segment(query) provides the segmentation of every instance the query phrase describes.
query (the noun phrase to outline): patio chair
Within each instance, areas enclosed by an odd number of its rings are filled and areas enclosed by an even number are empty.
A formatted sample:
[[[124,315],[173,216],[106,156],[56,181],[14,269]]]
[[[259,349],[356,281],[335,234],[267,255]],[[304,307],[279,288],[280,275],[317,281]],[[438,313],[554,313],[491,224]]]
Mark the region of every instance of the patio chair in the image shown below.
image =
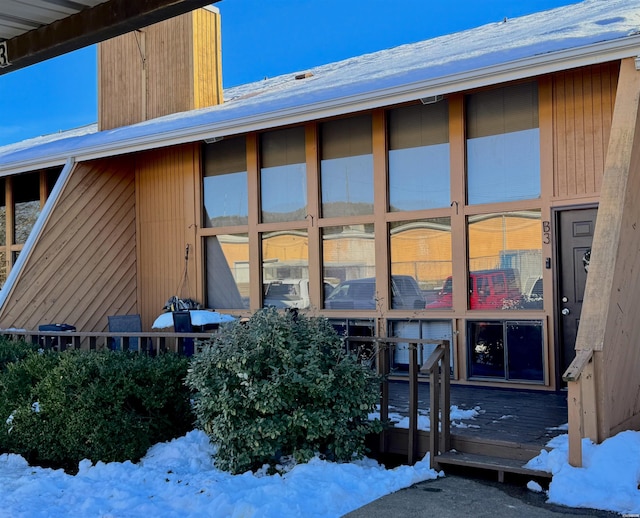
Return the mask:
[[[118,315],[108,316],[108,326],[109,332],[142,332],[141,316],[137,314],[132,315]],[[140,351],[140,339],[136,337],[110,337],[108,346],[110,350],[121,350]]]
[[[193,332],[193,327],[190,312],[188,311],[175,311],[172,313],[174,325],[174,331],[177,333],[189,333]],[[194,338],[178,338],[178,353],[188,356],[192,356],[194,352]]]

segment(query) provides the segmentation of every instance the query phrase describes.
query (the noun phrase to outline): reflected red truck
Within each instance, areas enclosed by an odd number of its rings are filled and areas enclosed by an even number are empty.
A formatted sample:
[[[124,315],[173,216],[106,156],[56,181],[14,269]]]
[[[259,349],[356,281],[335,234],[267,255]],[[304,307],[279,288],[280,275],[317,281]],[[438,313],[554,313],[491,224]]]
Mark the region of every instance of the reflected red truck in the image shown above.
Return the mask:
[[[517,271],[513,269],[494,269],[471,272],[469,276],[469,308],[475,310],[517,309],[523,301],[518,279]],[[445,281],[441,290],[438,294],[436,300],[426,305],[426,309],[448,309],[452,307],[452,277],[450,276]]]

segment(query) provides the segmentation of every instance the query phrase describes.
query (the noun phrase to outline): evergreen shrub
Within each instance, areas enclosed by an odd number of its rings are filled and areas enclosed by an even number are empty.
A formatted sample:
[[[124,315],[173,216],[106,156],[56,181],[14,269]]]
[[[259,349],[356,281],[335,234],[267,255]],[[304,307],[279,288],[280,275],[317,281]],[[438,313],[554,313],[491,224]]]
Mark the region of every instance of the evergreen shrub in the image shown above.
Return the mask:
[[[256,312],[246,323],[235,322],[225,326],[205,344],[202,351],[192,358],[186,384],[196,392],[194,408],[199,424],[219,447],[215,461],[218,468],[235,473],[258,469],[267,464],[274,467],[291,457],[297,462],[305,462],[317,455],[330,460],[348,461],[365,453],[365,435],[380,430],[380,421],[369,421],[368,414],[374,410],[379,398],[379,380],[369,367],[360,364],[354,356],[345,352],[341,339],[326,319],[278,312],[271,307]]]
[[[8,364],[0,376],[0,450],[22,454],[30,463],[63,468],[72,472],[76,469],[79,461],[84,459],[107,462],[130,460],[134,462],[140,459],[153,444],[178,437],[193,429],[194,416],[191,410],[190,393],[184,384],[188,363],[188,359],[172,354],[165,354],[153,357],[130,352],[110,351],[99,352],[69,351],[60,353],[49,352],[31,352],[22,359]]]

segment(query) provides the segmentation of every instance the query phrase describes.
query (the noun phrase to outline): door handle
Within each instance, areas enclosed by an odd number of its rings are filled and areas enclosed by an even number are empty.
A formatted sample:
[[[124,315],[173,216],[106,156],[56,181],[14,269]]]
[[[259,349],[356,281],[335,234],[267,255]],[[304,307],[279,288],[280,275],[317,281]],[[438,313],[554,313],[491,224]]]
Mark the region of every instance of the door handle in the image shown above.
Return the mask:
[[[569,309],[565,307],[565,308],[561,309],[563,310],[561,311],[562,315],[566,316],[570,314],[570,310]]]

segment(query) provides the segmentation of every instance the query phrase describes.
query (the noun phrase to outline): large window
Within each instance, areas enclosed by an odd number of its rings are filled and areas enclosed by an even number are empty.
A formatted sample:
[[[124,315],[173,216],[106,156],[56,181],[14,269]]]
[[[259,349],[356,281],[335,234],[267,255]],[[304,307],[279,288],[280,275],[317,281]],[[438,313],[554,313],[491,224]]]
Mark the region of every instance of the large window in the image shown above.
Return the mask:
[[[306,230],[291,230],[267,233],[262,235],[262,265],[263,287],[263,305],[281,308],[292,308],[305,309],[311,305],[309,289],[308,252],[308,236]]]
[[[542,281],[542,227],[540,210],[469,216],[468,227],[469,308],[473,310],[498,310],[541,309],[543,302]]]
[[[442,296],[443,285],[452,272],[451,222],[448,217],[390,223],[390,259],[392,279],[392,309],[450,308],[451,304],[451,296]]]
[[[205,227],[215,227],[241,225],[246,225],[248,221],[248,198],[246,152],[246,142],[244,137],[237,137],[205,145],[204,150],[204,176],[203,181],[205,220]]]
[[[249,309],[249,240],[247,234],[235,234],[233,235],[220,235],[207,237],[205,241],[206,247],[207,306],[211,308],[222,309]]]
[[[325,300],[325,309],[377,309],[379,305],[379,299],[384,295],[376,291],[374,252],[375,246],[373,224],[326,227],[322,230],[323,262],[323,275],[324,281],[338,285]]]
[[[435,104],[409,106],[388,111],[388,130],[389,146],[388,159],[389,191],[389,211],[419,210],[442,207],[448,207],[450,203],[450,163],[448,109],[448,104],[445,100]]]
[[[467,96],[467,196],[469,205],[539,198],[541,189],[540,184],[540,139],[538,117],[538,92],[536,82],[494,89]]]
[[[261,219],[263,223],[303,220],[307,214],[306,193],[307,188],[305,154],[305,134],[303,126],[261,134]]]
[[[372,121],[370,115],[326,122],[321,125],[321,185],[322,217],[331,217],[373,214],[373,166],[372,143]]]

